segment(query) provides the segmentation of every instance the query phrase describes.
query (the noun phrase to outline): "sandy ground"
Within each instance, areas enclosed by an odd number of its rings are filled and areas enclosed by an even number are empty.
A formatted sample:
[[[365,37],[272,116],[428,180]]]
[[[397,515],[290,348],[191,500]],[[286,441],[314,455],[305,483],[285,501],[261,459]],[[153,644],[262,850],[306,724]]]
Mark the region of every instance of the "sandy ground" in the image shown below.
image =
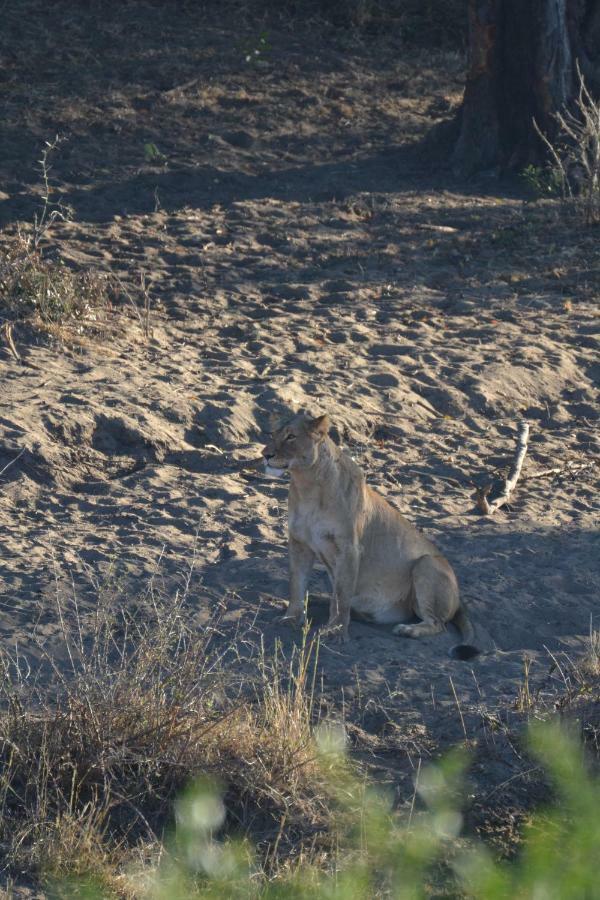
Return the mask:
[[[598,628],[599,543],[597,390],[600,373],[597,234],[561,218],[552,205],[534,204],[515,184],[459,182],[417,143],[432,125],[450,115],[461,94],[461,64],[453,54],[407,54],[397,38],[241,23],[235,41],[221,24],[165,20],[154,6],[139,18],[128,54],[128,21],[79,12],[63,22],[64,55],[56,55],[57,30],[41,9],[36,52],[9,55],[8,112],[2,140],[0,221],[8,230],[31,218],[41,188],[34,166],[42,141],[59,132],[69,137],[54,154],[52,180],[74,218],[53,227],[46,252],[117,275],[130,292],[109,315],[110,335],[65,346],[16,324],[14,336],[26,365],[1,350],[0,470],[22,453],[0,476],[0,639],[35,662],[34,626],[58,658],[64,653],[53,609],[55,582],[72,581],[84,610],[92,606],[96,580],[137,596],[157,570],[166,584],[178,583],[194,560],[188,615],[201,628],[209,609],[223,602],[223,639],[242,633],[250,655],[262,632],[268,650],[279,639],[288,653],[297,637],[277,621],[286,595],[286,486],[245,464],[259,455],[268,414],[287,403],[330,413],[335,435],[365,468],[369,482],[438,543],[454,565],[485,653],[469,665],[450,661],[451,634],[411,643],[384,629],[353,622],[350,645],[321,647],[319,663],[325,702],[338,712],[343,707],[360,734],[388,735],[391,765],[401,801],[409,796],[414,761],[465,735],[488,743],[489,755],[477,804],[520,769],[520,756],[502,744],[502,723],[510,723],[522,679],[524,654],[531,659],[531,690],[551,696],[561,678],[553,663],[582,653],[592,619]],[[532,424],[529,450],[515,501],[489,519],[476,513],[471,484],[509,463],[520,417]],[[316,627],[325,618],[328,587],[323,572],[315,572],[310,610]],[[150,337],[144,337],[140,274],[150,289]],[[562,470],[553,476],[530,478],[548,467]],[[148,160],[150,142],[165,156]]]

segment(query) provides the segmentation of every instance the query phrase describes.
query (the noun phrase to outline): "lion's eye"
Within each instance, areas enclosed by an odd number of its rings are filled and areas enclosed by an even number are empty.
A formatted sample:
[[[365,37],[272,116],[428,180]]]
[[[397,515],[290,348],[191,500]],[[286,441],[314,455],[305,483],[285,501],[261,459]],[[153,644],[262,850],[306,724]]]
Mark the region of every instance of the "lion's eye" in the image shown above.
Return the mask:
[[[286,442],[293,441],[295,438],[296,437],[292,434],[290,434],[286,436],[285,440]]]

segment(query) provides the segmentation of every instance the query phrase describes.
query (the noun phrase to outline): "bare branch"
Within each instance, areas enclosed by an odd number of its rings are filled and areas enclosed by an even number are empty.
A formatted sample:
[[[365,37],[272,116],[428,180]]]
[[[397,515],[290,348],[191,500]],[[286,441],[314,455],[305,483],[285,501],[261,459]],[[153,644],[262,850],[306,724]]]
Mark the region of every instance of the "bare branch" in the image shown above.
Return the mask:
[[[585,83],[578,61],[577,63],[577,75],[579,82],[579,91],[572,110],[566,108],[554,114],[560,143],[554,143],[543,133],[534,119],[533,123],[535,130],[545,146],[551,158],[551,169],[560,180],[564,200],[574,201],[581,211],[586,224],[592,224],[600,221],[600,103],[596,102]]]
[[[505,479],[500,493],[492,501],[488,501],[488,497],[491,491],[492,485],[477,489],[476,500],[478,508],[486,515],[491,515],[508,502],[515,488],[521,473],[523,463],[528,447],[529,424],[522,420],[519,429],[516,452],[509,474]]]

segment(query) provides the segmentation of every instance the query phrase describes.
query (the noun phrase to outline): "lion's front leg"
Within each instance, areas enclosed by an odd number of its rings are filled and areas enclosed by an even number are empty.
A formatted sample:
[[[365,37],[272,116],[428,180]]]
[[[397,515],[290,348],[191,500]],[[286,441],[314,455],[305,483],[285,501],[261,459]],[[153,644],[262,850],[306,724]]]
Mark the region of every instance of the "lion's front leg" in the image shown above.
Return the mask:
[[[333,576],[333,591],[330,606],[329,620],[324,630],[324,635],[330,635],[342,642],[346,642],[349,638],[349,625],[352,599],[355,595],[358,576],[359,562],[358,547],[353,546],[340,553],[336,561]]]
[[[283,617],[284,620],[290,620],[299,625],[303,624],[305,617],[305,606],[308,583],[315,559],[315,554],[309,546],[289,536],[289,555],[290,577],[289,602],[288,607]]]

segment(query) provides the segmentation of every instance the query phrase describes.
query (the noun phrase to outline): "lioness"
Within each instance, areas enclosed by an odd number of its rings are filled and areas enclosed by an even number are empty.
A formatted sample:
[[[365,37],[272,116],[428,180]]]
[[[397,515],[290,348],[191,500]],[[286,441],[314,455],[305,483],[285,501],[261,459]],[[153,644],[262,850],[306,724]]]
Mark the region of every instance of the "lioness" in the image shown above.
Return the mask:
[[[299,624],[304,621],[307,584],[315,561],[319,560],[327,569],[333,587],[327,632],[344,642],[348,639],[350,611],[354,610],[358,616],[379,623],[395,623],[394,633],[413,638],[440,633],[449,621],[458,627],[464,642],[454,647],[450,655],[467,660],[480,652],[472,644],[473,628],[460,601],[457,580],[449,563],[437,548],[380,495],[367,485],[360,467],[328,437],[329,423],[325,414],[314,418],[300,411],[279,423],[262,453],[268,474],[283,475],[286,470],[290,475],[288,528],[289,532],[290,578],[289,604],[284,618]],[[421,621],[414,624],[405,624],[415,614]]]

